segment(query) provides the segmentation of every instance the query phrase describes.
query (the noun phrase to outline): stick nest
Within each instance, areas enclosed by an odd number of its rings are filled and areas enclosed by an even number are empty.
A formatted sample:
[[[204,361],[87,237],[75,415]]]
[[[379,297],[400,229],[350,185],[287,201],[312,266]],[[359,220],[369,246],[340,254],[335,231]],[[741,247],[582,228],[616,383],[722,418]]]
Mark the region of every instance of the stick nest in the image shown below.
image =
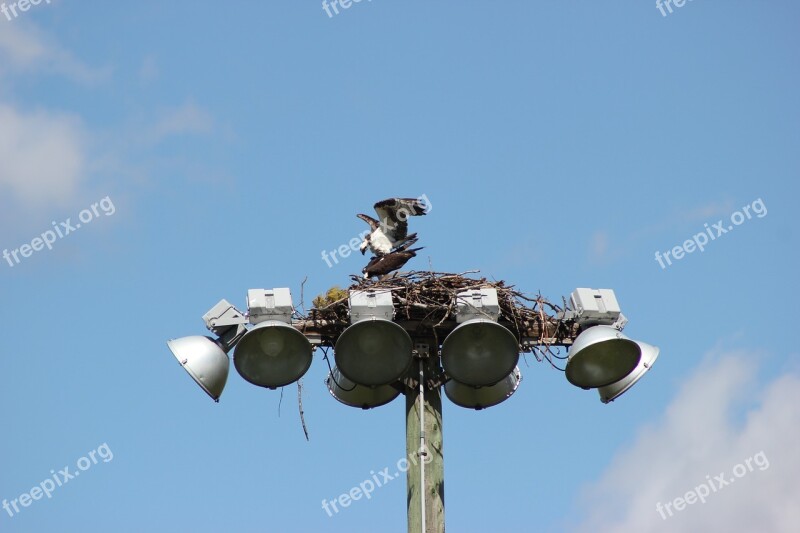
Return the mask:
[[[379,289],[391,291],[396,312],[395,319],[418,322],[416,334],[431,334],[437,338],[447,333],[447,328],[452,329],[455,316],[457,294],[469,290],[488,288],[496,289],[501,313],[499,322],[506,326],[520,338],[529,337],[532,331],[537,331],[537,340],[568,335],[572,328],[553,317],[563,309],[540,296],[529,297],[502,281],[492,281],[483,277],[477,278],[464,276],[478,271],[471,271],[460,274],[423,271],[413,271],[402,274],[396,273],[378,281],[374,281],[352,276],[354,283],[346,289],[334,287],[325,294],[314,299],[314,306],[306,318],[316,322],[323,322],[331,326],[341,323],[341,328],[337,328],[333,336],[337,337],[349,323],[348,290],[374,290]]]

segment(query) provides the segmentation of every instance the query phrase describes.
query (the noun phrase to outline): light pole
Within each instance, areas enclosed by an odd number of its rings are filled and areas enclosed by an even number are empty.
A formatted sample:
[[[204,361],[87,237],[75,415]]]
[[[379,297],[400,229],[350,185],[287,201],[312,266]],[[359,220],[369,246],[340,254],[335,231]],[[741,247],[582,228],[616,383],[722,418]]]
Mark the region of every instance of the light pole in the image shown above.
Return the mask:
[[[406,387],[406,445],[407,457],[415,455],[418,459],[410,463],[407,473],[407,508],[409,532],[444,532],[444,490],[442,408],[441,387],[437,385],[426,390],[427,376],[441,375],[441,369],[438,364],[437,357],[433,357],[428,347],[436,345],[424,343],[419,350],[411,371],[417,370],[418,387]]]
[[[327,381],[331,395],[346,405],[367,409],[385,405],[402,393],[406,400],[406,446],[409,465],[407,472],[408,533],[444,533],[444,498],[442,392],[459,407],[484,409],[505,401],[515,392],[522,378],[517,364],[520,352],[531,352],[564,372],[569,382],[583,389],[597,389],[604,404],[622,395],[648,371],[659,354],[658,348],[628,338],[621,333],[627,322],[612,290],[578,289],[571,294],[569,304],[562,309],[540,297],[529,298],[502,283],[450,274],[414,272],[375,282],[360,280],[347,291],[347,296],[330,301],[321,300],[306,317],[295,311],[289,289],[248,290],[248,313],[243,313],[222,299],[202,319],[217,338],[195,336],[169,341],[168,346],[188,374],[217,402],[226,382],[230,362],[226,353],[233,349],[236,371],[251,384],[273,389],[298,381],[309,368],[315,348],[334,348],[336,367],[332,368]],[[554,364],[552,347],[569,349],[564,370]]]

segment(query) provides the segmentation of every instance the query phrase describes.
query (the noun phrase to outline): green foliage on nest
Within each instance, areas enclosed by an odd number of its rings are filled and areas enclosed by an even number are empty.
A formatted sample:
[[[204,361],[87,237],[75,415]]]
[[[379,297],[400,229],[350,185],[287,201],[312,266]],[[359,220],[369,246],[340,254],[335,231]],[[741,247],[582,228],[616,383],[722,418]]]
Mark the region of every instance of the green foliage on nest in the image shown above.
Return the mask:
[[[314,308],[319,309],[324,308],[333,303],[339,301],[348,297],[348,291],[337,286],[332,286],[324,295],[320,295],[313,299],[313,304]]]

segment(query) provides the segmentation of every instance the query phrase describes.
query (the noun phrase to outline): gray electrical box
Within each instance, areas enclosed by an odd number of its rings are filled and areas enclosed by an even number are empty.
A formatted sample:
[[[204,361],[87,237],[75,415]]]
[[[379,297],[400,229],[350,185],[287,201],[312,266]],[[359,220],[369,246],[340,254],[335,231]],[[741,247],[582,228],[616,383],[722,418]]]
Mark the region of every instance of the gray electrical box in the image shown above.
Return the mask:
[[[223,299],[204,315],[203,318],[207,328],[216,334],[220,335],[232,327],[237,326],[246,322],[243,314],[226,300]]]
[[[497,322],[500,314],[500,308],[496,289],[485,288],[466,291],[458,293],[456,301],[456,319],[458,323],[477,318],[487,318]]]
[[[270,290],[262,289],[252,289],[248,291],[248,306],[250,323],[255,324],[270,320],[276,320],[291,324],[291,318],[293,311],[292,297],[289,288],[275,288]]]
[[[350,318],[352,324],[361,320],[375,317],[387,320],[392,320],[394,313],[394,306],[391,291],[387,290],[370,290],[368,291],[350,291],[349,296]]]
[[[570,298],[571,306],[574,311],[576,320],[580,323],[587,324],[612,325],[620,318],[621,311],[613,290],[609,289],[600,289],[578,288],[571,294]]]

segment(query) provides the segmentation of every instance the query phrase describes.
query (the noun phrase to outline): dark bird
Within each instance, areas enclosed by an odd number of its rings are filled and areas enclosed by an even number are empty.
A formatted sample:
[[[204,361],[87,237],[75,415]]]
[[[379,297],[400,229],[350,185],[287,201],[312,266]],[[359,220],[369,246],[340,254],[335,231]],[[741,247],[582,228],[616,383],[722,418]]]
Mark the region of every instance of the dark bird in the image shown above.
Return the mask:
[[[356,215],[369,224],[372,232],[366,236],[360,247],[363,256],[368,248],[378,258],[394,251],[398,251],[400,246],[416,240],[416,233],[408,235],[408,224],[407,220],[409,216],[419,216],[427,214],[427,206],[422,200],[407,198],[393,198],[378,202],[373,206],[380,219],[375,219],[364,214]]]
[[[422,247],[411,249],[407,249],[415,240],[409,241],[395,251],[379,256],[372,257],[369,263],[362,271],[366,278],[382,276],[386,275],[401,268],[412,258],[416,256],[416,252],[422,249]]]

